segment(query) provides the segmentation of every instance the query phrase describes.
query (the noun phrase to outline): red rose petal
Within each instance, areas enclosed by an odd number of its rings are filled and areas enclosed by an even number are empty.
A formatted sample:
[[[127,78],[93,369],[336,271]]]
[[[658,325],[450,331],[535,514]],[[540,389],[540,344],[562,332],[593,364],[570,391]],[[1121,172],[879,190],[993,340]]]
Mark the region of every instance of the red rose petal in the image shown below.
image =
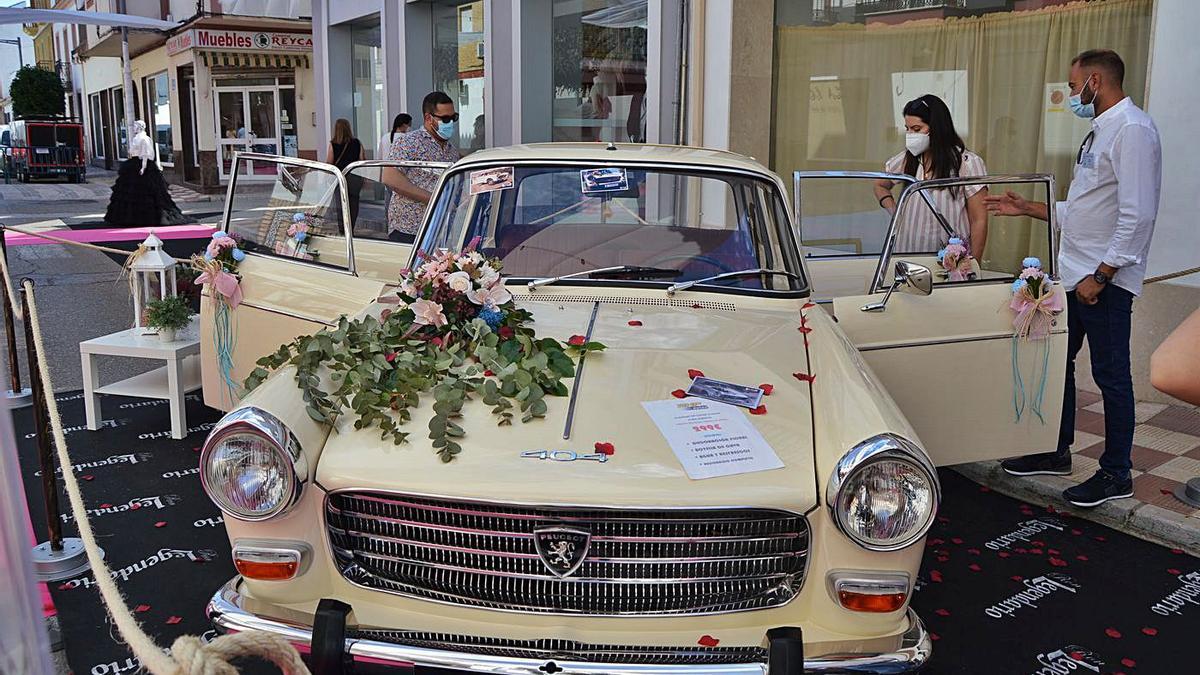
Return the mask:
[[[941,583],[943,580],[943,575],[937,570],[930,570],[930,580],[936,583]]]
[[[1065,567],[1069,564],[1064,560],[1053,556],[1049,558],[1050,565],[1058,567]]]
[[[92,481],[94,478],[94,476],[90,474],[84,474],[80,476],[81,479],[87,481]]]
[[[628,321],[628,326],[638,327],[643,326],[643,322],[639,320],[632,320]]]
[[[1121,663],[1126,667],[1131,668],[1136,667],[1136,663],[1133,659],[1127,658],[1122,658]]]
[[[614,445],[609,442],[598,442],[594,444],[595,452],[610,456],[614,454],[615,450]]]
[[[676,398],[683,398],[687,396],[686,392],[681,389],[677,389],[673,391],[672,390],[671,395]]]
[[[987,493],[991,491],[989,486],[979,486],[979,491],[982,492]]]
[[[1060,555],[1060,551],[1056,549],[1051,548],[1046,551],[1051,555],[1056,556]]]
[[[1101,542],[1105,542],[1106,540],[1107,539],[1103,536],[1096,536],[1093,538],[1097,541]]]
[[[1072,535],[1078,536],[1082,534],[1082,531],[1077,529],[1072,529],[1071,532]]]
[[[769,384],[760,384],[759,387],[763,392],[764,396],[770,396],[773,392],[773,385]]]
[[[168,523],[165,521],[159,521],[154,524],[154,527],[159,528],[165,527]]]
[[[1154,637],[1158,634],[1158,630],[1154,628],[1150,627],[1146,627],[1142,628],[1143,634]]]
[[[704,306],[698,303],[694,303],[691,307],[693,309],[702,309],[703,307]]]
[[[1007,558],[1011,555],[1007,552],[1002,551],[997,553],[998,557],[1003,558]]]
[[[940,616],[947,617],[951,614],[948,610],[941,608],[934,610],[934,613]]]
[[[749,410],[749,413],[753,415],[763,415],[767,414],[767,409],[765,405],[760,405],[755,408]]]
[[[1014,575],[1009,578],[1013,581],[1019,582],[1023,580],[1023,577],[1019,575]]]
[[[1183,550],[1178,548],[1174,548],[1170,551],[1174,554],[1179,555],[1183,554]]]
[[[1178,575],[1182,572],[1178,569],[1172,568],[1168,568],[1166,571],[1170,574],[1174,575]]]
[[[703,372],[697,369],[689,369],[687,372],[689,378],[693,379],[699,377],[703,377],[705,376]]]
[[[697,644],[707,647],[716,647],[720,641],[716,638],[710,635],[704,635],[698,639]]]
[[[808,309],[818,306],[814,303],[810,302],[806,302],[802,307],[801,309]]]
[[[940,636],[938,634],[930,632],[932,633],[929,634],[932,641],[936,641],[940,640]]]
[[[1089,559],[1088,556],[1084,555],[1081,554],[1076,556],[1077,560],[1086,562],[1090,560]]]
[[[1165,495],[1173,495],[1173,491],[1172,490],[1164,489],[1160,489],[1160,494]]]
[[[975,548],[971,548],[967,550],[967,552],[972,555],[980,555],[981,551]]]
[[[815,379],[815,375],[812,375],[801,372],[795,372],[791,375],[797,379],[804,382],[813,382]]]
[[[1111,638],[1115,639],[1119,639],[1123,636],[1117,629],[1109,627],[1105,629],[1105,634]]]
[[[952,537],[951,542],[957,545],[961,545],[963,542],[962,538],[956,537]]]
[[[142,604],[138,604],[132,611],[139,613],[143,613],[151,609],[150,605]]]
[[[111,508],[113,504],[109,503],[102,503],[99,508]]]
[[[182,620],[182,618],[177,616],[171,615],[165,622],[172,625],[180,623]]]
[[[806,326],[800,326],[798,329],[799,332],[806,335],[812,332],[813,328]]]
[[[63,583],[58,586],[59,591],[60,590],[68,590],[72,587],[67,583]]]
[[[972,571],[978,572],[982,570],[981,569],[980,565],[976,564],[972,564],[967,567]]]

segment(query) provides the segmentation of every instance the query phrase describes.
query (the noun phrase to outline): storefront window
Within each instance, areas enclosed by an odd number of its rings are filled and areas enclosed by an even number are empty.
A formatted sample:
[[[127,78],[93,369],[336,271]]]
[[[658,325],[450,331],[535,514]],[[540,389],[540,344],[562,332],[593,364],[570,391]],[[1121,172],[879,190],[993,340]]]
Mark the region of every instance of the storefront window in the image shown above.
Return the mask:
[[[148,119],[146,121],[149,132],[157,148],[159,162],[165,165],[173,165],[173,156],[171,132],[171,115],[169,97],[169,89],[168,74],[164,72],[153,76],[146,78],[145,85],[147,100]]]
[[[107,133],[105,126],[100,93],[96,93],[89,96],[91,120],[92,154],[94,158],[105,158],[104,139]]]
[[[597,141],[646,142],[647,0],[553,0],[552,11],[551,66],[553,70],[552,133],[554,141]]]
[[[485,147],[484,122],[484,3],[480,0],[469,2],[440,0],[432,3],[433,39],[433,77],[434,89],[444,91],[453,99],[460,118],[457,135],[458,146],[465,152]]]
[[[115,88],[111,90],[111,97],[113,113],[113,125],[117,131],[117,158],[122,160],[127,159],[127,149],[128,145],[126,121],[124,111],[125,110],[123,88]]]
[[[772,168],[789,180],[795,170],[882,170],[888,159],[904,151],[903,106],[923,94],[935,94],[946,103],[967,149],[981,157],[989,174],[1053,173],[1061,199],[1070,181],[1078,147],[1091,127],[1067,108],[1070,59],[1084,50],[1101,47],[1115,49],[1126,63],[1125,91],[1141,106],[1145,87],[1153,1],[1149,0],[1093,0],[1064,6],[1051,0],[1032,0],[1021,3],[1024,12],[1005,11],[1008,3],[933,3],[923,0],[851,1],[812,3],[776,0]],[[825,180],[804,191],[802,217],[856,217],[879,210],[871,192],[845,194]],[[988,255],[1018,269],[1027,242],[1006,234],[1003,224],[992,219]]]
[[[352,90],[353,130],[365,148],[373,150],[389,122],[385,121],[386,105],[383,84],[383,51],[381,44],[380,20],[377,15],[370,19],[350,25],[350,35],[352,50]]]

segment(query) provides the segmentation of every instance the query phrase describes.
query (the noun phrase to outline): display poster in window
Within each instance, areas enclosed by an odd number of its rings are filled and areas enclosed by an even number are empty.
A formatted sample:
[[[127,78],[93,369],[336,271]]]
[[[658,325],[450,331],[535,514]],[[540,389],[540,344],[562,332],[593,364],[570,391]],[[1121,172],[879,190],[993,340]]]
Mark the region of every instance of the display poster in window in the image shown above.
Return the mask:
[[[585,169],[580,171],[581,186],[582,192],[586,195],[621,192],[629,191],[629,180],[625,169],[618,167],[603,167],[605,168]]]
[[[285,135],[283,138],[283,148],[285,156],[294,157],[298,157],[298,136],[294,135]]]
[[[470,182],[469,193],[473,195],[512,188],[514,184],[514,167],[497,167],[489,169],[474,171],[470,172]]]
[[[763,471],[781,468],[785,465],[747,417],[745,412],[733,405],[697,398],[688,397],[681,399],[672,399],[642,402],[643,407],[659,429],[689,477],[695,480]]]

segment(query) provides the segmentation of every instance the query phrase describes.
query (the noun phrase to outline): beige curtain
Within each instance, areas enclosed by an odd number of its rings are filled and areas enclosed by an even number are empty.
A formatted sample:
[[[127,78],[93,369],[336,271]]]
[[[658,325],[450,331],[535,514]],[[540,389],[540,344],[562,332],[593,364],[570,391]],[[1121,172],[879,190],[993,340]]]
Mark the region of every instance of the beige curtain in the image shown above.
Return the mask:
[[[899,25],[778,26],[776,33],[775,55],[773,167],[789,181],[793,170],[881,170],[885,160],[903,149],[903,136],[897,127],[897,107],[920,94],[925,83],[957,94],[951,108],[968,148],[982,156],[991,174],[1047,172],[1056,175],[1058,198],[1064,197],[1078,148],[1089,127],[1066,110],[1064,88],[1071,58],[1087,48],[1111,48],[1120,53],[1126,64],[1125,91],[1141,106],[1145,87],[1153,0],[1095,0],[1030,11],[997,13],[975,17],[917,21]],[[1042,254],[1046,249],[1042,230],[1026,222],[993,220],[987,255],[997,266],[1010,267],[1026,254]],[[805,214],[844,214],[846,200],[832,190],[825,194],[805,191]]]

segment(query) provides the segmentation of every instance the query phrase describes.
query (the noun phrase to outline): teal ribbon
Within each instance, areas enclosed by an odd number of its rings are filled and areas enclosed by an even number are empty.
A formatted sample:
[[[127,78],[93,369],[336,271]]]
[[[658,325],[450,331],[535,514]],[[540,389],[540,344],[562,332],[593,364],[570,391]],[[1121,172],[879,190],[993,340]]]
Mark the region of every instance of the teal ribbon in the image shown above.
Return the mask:
[[[1011,343],[1011,357],[1013,380],[1013,405],[1017,423],[1020,421],[1025,409],[1026,403],[1026,396],[1022,377],[1019,364],[1018,351],[1019,338],[1014,333]]]
[[[1013,379],[1013,404],[1016,420],[1020,421],[1025,410],[1028,398],[1030,410],[1037,416],[1041,423],[1045,425],[1043,406],[1048,376],[1050,345],[1050,339],[1040,340],[1042,352],[1042,358],[1040,366],[1035,372],[1034,378],[1037,382],[1036,393],[1031,397],[1027,397],[1020,367],[1018,346],[1020,339],[1014,334],[1011,344],[1011,355]]]
[[[231,402],[237,400],[237,394],[238,386],[232,377],[233,365],[232,357],[235,345],[235,339],[229,305],[220,299],[215,303],[214,322],[214,344],[220,374]]]

